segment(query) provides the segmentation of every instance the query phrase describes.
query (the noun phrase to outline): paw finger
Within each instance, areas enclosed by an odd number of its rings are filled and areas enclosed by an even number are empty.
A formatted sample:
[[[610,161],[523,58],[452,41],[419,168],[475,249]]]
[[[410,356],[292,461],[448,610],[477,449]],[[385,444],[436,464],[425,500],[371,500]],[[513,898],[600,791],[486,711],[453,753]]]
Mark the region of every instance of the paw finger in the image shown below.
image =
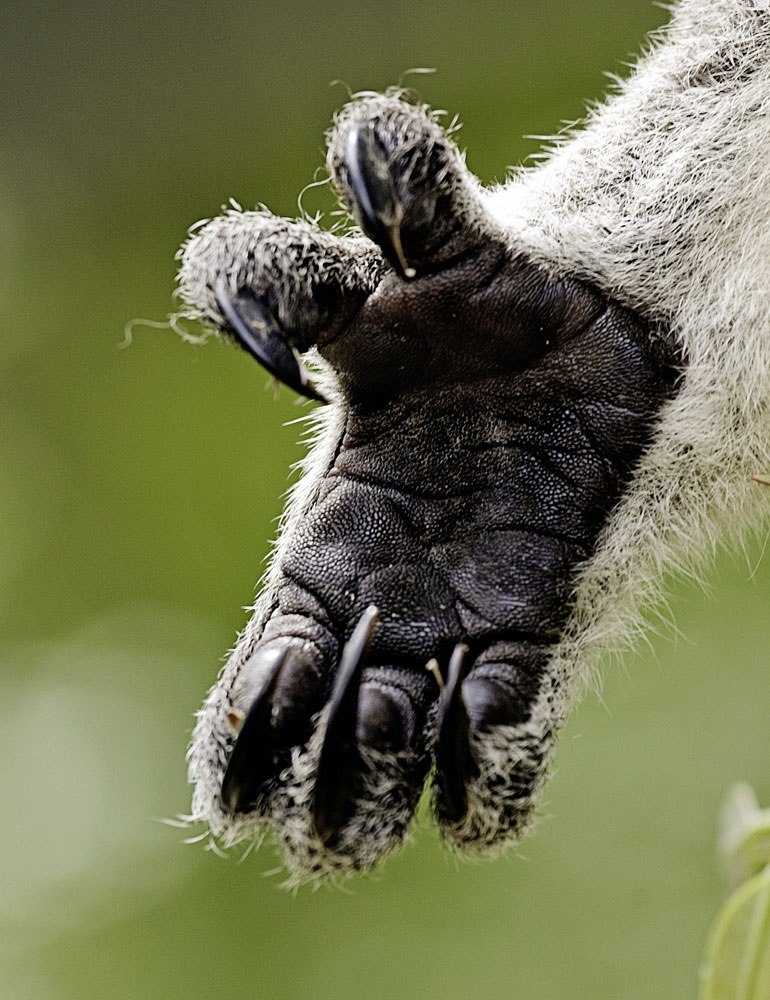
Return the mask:
[[[232,816],[241,813],[264,815],[269,811],[269,798],[279,783],[282,770],[289,764],[292,747],[307,740],[312,732],[311,718],[321,707],[323,695],[323,676],[319,659],[308,648],[290,640],[274,642],[257,650],[241,670],[231,692],[227,718],[236,736],[222,780],[221,799],[223,810]]]
[[[179,295],[185,306],[185,316],[209,323],[231,337],[281,381],[310,398],[318,399],[298,356],[323,340],[333,337],[348,324],[380,280],[384,262],[368,240],[337,237],[308,222],[278,218],[265,211],[247,212],[232,210],[195,231],[180,252]]]
[[[537,795],[544,778],[556,730],[553,713],[555,701],[549,676],[539,672],[538,653],[522,656],[526,664],[481,662],[469,669],[464,647],[457,647],[450,663],[447,683],[439,706],[436,743],[435,810],[445,840],[461,849],[494,853],[519,837],[530,824]]]
[[[381,666],[364,666],[376,619],[369,612],[362,617],[343,654],[331,699],[309,744],[295,752],[292,767],[274,800],[274,823],[285,844],[287,866],[296,880],[347,873],[369,868],[400,843],[407,835],[430,763],[426,725],[427,711],[433,695],[430,678],[411,669]]]
[[[425,271],[443,265],[478,241],[481,233],[491,227],[475,191],[475,182],[465,166],[461,154],[427,110],[390,95],[361,98],[348,106],[339,117],[329,142],[328,167],[350,210],[363,231],[379,246],[386,259],[403,278],[412,278]]]

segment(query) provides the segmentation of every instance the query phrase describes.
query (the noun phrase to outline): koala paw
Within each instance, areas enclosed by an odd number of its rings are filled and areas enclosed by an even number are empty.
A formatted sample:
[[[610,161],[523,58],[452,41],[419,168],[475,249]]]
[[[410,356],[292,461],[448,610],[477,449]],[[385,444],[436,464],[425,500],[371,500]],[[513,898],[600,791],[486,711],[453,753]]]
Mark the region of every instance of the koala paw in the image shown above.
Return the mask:
[[[459,848],[491,853],[517,837],[529,823],[568,700],[564,668],[554,666],[580,566],[592,556],[604,522],[626,488],[663,404],[675,393],[677,353],[666,334],[584,282],[533,264],[484,208],[479,187],[457,150],[427,110],[390,94],[354,100],[339,116],[329,139],[329,171],[362,235],[341,236],[264,212],[230,212],[196,233],[183,248],[179,290],[190,311],[231,337],[279,379],[311,399],[332,401],[327,444],[285,521],[270,576],[248,627],[200,715],[190,751],[195,813],[227,844],[271,828],[284,844],[287,864],[294,880],[367,869],[404,839],[425,782],[432,771],[435,817],[446,839]],[[319,389],[304,363],[312,355],[325,372]]]

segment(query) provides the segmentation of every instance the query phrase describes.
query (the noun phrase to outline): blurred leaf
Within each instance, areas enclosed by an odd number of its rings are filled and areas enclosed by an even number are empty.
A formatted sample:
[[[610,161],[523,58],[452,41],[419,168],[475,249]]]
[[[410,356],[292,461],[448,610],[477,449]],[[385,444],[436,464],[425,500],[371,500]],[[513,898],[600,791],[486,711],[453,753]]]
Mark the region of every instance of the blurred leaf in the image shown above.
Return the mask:
[[[730,790],[723,806],[719,839],[719,853],[729,889],[735,889],[770,864],[770,809],[760,809],[753,789],[747,783],[736,783]]]
[[[770,866],[746,883],[730,897],[718,917],[707,946],[702,973],[701,1000],[767,1000],[770,995]]]

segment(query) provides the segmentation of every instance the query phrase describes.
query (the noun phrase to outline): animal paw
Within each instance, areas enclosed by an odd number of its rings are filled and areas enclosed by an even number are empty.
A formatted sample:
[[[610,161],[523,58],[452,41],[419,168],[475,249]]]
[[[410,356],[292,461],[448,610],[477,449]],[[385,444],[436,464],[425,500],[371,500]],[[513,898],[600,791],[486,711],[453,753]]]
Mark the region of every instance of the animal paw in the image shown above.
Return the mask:
[[[367,869],[404,840],[428,774],[432,773],[435,818],[447,840],[461,849],[494,852],[517,837],[529,824],[568,702],[569,673],[558,653],[580,568],[593,554],[603,526],[628,484],[663,404],[675,394],[677,351],[667,336],[596,288],[532,262],[484,207],[480,189],[456,148],[427,110],[393,95],[358,98],[341,113],[330,136],[328,162],[333,181],[361,233],[344,237],[260,212],[230,212],[196,232],[183,249],[179,290],[190,311],[236,341],[279,379],[313,400],[330,400],[324,434],[283,525],[273,565],[253,618],[199,716],[190,756],[194,814],[227,844],[272,828],[285,847],[287,865],[295,880]],[[305,366],[308,357],[321,374],[318,388]]]

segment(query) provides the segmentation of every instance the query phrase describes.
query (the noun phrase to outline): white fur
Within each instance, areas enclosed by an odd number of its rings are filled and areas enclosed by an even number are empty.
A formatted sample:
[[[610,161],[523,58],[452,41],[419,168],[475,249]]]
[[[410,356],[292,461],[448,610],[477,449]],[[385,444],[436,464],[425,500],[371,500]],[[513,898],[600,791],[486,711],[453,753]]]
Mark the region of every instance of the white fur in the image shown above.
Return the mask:
[[[647,316],[665,319],[684,347],[687,359],[684,386],[666,411],[632,485],[606,528],[597,551],[581,574],[575,608],[551,667],[566,680],[555,712],[561,719],[578,691],[569,678],[585,677],[601,651],[630,637],[640,621],[640,608],[655,598],[666,570],[687,568],[711,554],[723,535],[737,536],[768,514],[768,494],[750,478],[770,467],[770,3],[754,0],[683,0],[663,38],[614,97],[593,113],[583,131],[555,149],[545,164],[486,194],[486,207],[509,231],[512,242],[552,268],[582,275]],[[710,65],[722,79],[716,86],[694,85],[708,78]]]

